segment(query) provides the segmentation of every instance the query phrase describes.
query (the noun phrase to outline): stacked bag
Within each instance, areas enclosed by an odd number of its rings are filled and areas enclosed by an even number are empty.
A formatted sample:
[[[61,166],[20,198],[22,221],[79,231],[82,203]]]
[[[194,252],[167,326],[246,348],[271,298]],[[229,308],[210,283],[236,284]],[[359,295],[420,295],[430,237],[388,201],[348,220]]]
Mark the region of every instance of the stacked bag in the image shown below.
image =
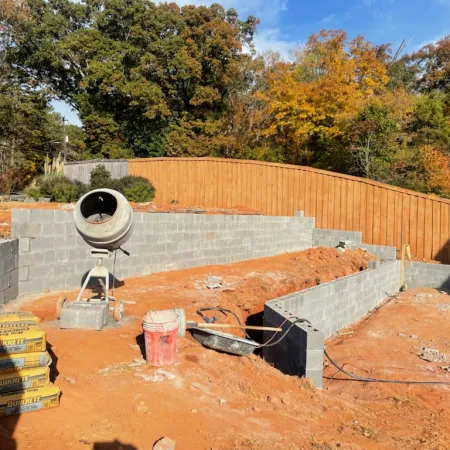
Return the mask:
[[[0,313],[0,417],[1,417],[55,407],[59,405],[60,389],[50,382],[50,370],[51,358],[46,349],[46,332],[39,327],[40,319],[29,312]]]

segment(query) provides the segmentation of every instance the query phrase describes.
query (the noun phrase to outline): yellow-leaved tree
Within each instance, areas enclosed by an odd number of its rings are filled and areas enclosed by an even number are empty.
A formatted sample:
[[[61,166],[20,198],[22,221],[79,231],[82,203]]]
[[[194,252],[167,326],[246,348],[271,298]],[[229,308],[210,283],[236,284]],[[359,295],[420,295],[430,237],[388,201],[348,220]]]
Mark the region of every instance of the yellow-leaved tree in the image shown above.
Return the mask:
[[[310,143],[316,146],[318,142],[345,136],[345,124],[361,110],[374,96],[379,95],[387,89],[388,78],[385,65],[377,57],[377,49],[360,36],[348,42],[346,32],[339,30],[330,30],[311,35],[303,49],[297,51],[293,63],[277,63],[268,75],[268,86],[266,90],[258,94],[267,103],[268,124],[264,131],[265,135],[274,139],[277,144],[283,146],[290,163],[303,163]]]

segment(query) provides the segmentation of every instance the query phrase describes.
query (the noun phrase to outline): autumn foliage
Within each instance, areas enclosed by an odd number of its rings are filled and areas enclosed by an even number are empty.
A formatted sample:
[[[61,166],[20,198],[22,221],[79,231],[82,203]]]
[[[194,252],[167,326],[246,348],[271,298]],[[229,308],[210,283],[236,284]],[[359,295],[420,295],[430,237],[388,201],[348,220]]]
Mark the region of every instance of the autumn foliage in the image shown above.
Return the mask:
[[[217,3],[210,6],[179,6],[174,3],[154,3],[148,0],[88,0],[74,3],[68,0],[4,0],[1,5],[0,62],[5,75],[0,81],[0,123],[0,142],[21,157],[13,159],[18,169],[29,173],[39,171],[45,153],[56,151],[48,143],[59,141],[48,105],[53,97],[67,101],[78,113],[84,128],[72,131],[78,150],[72,153],[78,158],[124,158],[162,156],[219,156],[229,158],[256,159],[304,165],[355,175],[449,197],[450,111],[450,35],[411,54],[392,56],[390,44],[371,44],[362,35],[350,39],[343,30],[323,30],[310,36],[305,45],[295,50],[291,59],[282,59],[275,50],[258,55],[253,40],[259,20],[251,16],[242,20],[234,9],[226,9]],[[2,173],[10,173],[11,159],[9,155],[3,162]],[[35,120],[41,114],[49,120]]]

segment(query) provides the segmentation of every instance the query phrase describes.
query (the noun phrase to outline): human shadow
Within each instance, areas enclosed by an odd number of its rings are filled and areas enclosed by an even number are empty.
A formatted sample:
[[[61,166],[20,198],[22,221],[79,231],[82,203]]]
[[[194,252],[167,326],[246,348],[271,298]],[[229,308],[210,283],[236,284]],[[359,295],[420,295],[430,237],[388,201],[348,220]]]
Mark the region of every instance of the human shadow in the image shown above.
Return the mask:
[[[118,440],[113,440],[115,441],[103,442],[95,442],[93,445],[92,450],[139,450],[138,448],[133,445],[123,443]]]

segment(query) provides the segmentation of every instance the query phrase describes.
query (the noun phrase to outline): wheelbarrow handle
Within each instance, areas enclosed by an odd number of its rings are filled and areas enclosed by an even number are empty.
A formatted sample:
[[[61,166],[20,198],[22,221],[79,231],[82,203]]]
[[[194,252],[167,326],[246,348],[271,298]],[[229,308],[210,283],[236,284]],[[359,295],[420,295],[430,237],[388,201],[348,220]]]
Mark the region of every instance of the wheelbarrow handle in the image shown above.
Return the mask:
[[[239,329],[260,330],[278,332],[282,332],[282,328],[269,327],[259,326],[237,325],[231,324],[207,323],[197,322],[191,321],[186,321],[186,328],[193,328],[191,327],[199,328],[234,328]]]

